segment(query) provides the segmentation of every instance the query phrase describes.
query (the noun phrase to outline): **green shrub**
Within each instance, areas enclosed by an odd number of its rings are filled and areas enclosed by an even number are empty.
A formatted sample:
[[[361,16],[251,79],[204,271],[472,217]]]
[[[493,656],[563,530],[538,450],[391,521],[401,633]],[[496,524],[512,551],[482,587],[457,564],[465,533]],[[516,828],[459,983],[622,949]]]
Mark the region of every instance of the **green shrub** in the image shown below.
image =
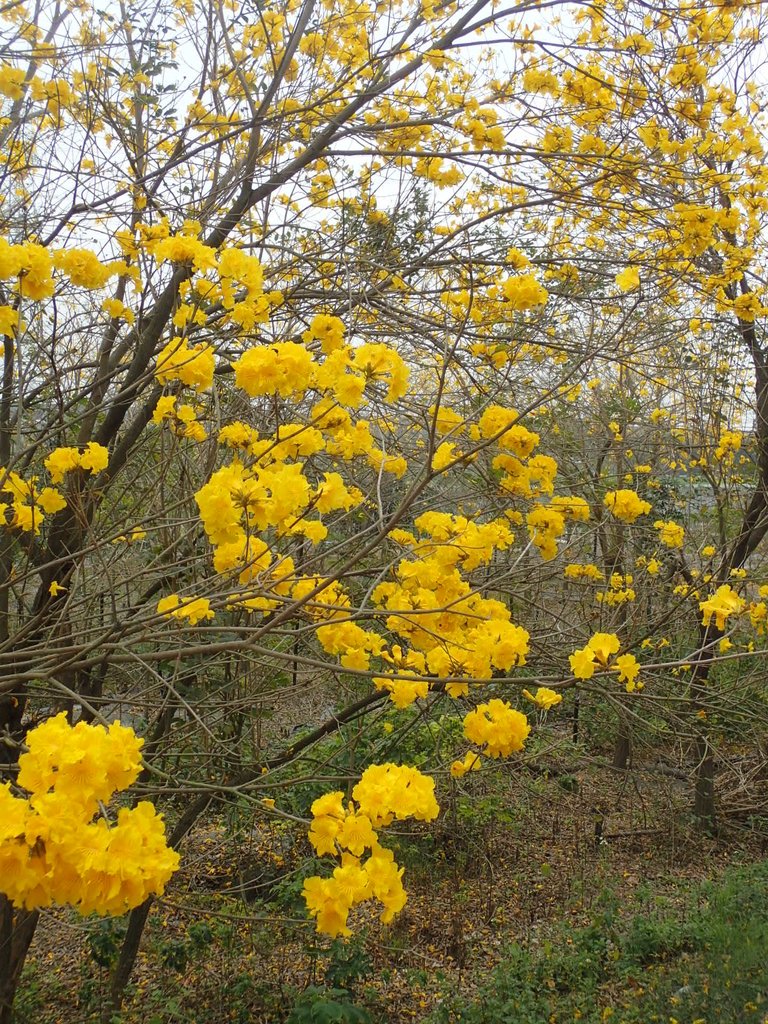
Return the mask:
[[[372,1024],[371,1017],[367,1011],[351,1002],[349,993],[343,989],[327,988],[315,986],[310,986],[302,992],[296,1001],[285,1024]]]
[[[549,1020],[579,1020],[584,1024],[628,1024],[718,1022],[725,1024],[761,1024],[768,1008],[768,965],[764,954],[768,944],[768,863],[730,870],[720,881],[705,883],[679,893],[676,900],[655,900],[646,892],[647,908],[622,922],[615,901],[608,900],[589,926],[575,930],[563,927],[539,945],[506,947],[501,962],[470,999],[455,991],[426,1019],[433,1024],[542,1024]]]

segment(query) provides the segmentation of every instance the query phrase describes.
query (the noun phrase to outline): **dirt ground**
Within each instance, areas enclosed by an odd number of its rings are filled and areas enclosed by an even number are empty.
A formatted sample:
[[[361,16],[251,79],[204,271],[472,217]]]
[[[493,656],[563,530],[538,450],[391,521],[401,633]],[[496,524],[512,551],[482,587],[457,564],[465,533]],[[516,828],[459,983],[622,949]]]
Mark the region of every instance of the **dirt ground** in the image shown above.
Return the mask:
[[[360,907],[351,923],[358,937],[349,948],[365,958],[360,974],[369,1000],[378,1001],[387,1024],[422,1020],[453,987],[469,995],[498,962],[507,943],[544,942],[549,930],[567,921],[578,927],[607,894],[630,913],[641,884],[659,893],[679,891],[681,883],[709,878],[731,863],[751,862],[765,856],[767,838],[753,823],[765,792],[745,758],[735,754],[718,779],[723,825],[717,837],[701,834],[689,816],[690,790],[681,773],[659,763],[621,774],[596,761],[572,773],[558,763],[528,771],[509,765],[488,780],[471,778],[473,801],[461,803],[459,788],[452,787],[438,823],[414,830],[388,830],[387,839],[404,868],[408,905],[391,926],[380,924],[374,907]],[[322,981],[332,943],[316,935],[296,899],[309,850],[303,828],[261,818],[232,831],[222,820],[194,830],[183,848],[183,868],[150,917],[121,1021],[270,1024],[281,1019],[299,989]],[[107,996],[107,964],[118,945],[105,924],[94,934],[94,922],[60,910],[45,913],[34,942],[19,1006],[20,1024],[74,1024],[109,1019]],[[750,788],[738,783],[750,776]]]

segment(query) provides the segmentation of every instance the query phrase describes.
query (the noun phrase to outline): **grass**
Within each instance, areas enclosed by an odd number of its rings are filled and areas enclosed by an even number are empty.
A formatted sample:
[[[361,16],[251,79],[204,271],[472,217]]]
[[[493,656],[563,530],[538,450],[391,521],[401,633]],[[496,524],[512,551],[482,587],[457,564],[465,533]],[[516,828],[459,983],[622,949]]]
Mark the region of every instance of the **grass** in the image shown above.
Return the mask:
[[[709,882],[660,898],[647,888],[639,896],[648,905],[628,918],[621,917],[616,902],[606,893],[590,925],[573,930],[561,927],[553,933],[526,946],[511,943],[504,950],[500,964],[469,1000],[455,990],[425,1019],[431,1024],[532,1024],[577,1020],[585,1024],[674,1024],[760,1024],[768,1012],[768,964],[764,953],[768,945],[768,861],[755,865],[729,870],[718,882]]]

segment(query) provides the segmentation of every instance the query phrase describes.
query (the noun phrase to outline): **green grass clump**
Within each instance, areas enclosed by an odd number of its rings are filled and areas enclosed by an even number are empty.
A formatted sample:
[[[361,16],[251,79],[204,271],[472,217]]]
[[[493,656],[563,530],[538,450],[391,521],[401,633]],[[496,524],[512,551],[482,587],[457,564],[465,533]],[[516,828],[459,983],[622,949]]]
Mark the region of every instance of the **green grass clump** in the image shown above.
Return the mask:
[[[584,1024],[703,1024],[757,1024],[764,1020],[768,1006],[768,861],[748,867],[733,869],[717,882],[704,883],[660,900],[649,896],[647,908],[627,919],[620,916],[615,901],[609,900],[590,925],[577,929],[560,928],[550,938],[524,946],[509,945],[499,966],[470,999],[454,992],[428,1019],[431,1024],[540,1024],[544,1021],[580,1021]]]

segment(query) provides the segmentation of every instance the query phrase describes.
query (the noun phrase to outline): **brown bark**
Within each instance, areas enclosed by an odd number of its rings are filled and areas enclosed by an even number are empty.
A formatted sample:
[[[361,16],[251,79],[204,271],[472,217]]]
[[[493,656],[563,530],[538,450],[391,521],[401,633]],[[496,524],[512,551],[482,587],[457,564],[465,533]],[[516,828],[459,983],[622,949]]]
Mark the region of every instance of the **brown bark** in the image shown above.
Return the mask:
[[[13,904],[4,896],[0,894],[0,1024],[11,1024],[13,1017],[13,1005],[18,988],[24,963],[35,932],[40,912],[14,908]]]

